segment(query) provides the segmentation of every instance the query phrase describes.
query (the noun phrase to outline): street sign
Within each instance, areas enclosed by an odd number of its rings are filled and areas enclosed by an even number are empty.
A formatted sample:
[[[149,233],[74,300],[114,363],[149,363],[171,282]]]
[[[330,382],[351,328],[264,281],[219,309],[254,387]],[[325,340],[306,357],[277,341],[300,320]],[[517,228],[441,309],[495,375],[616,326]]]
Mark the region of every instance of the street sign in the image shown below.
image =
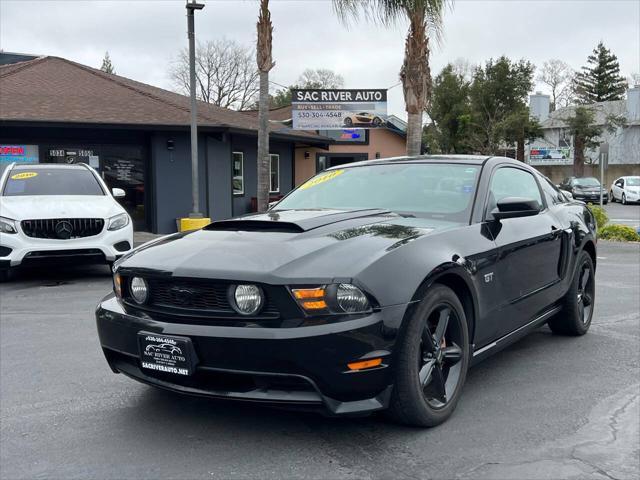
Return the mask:
[[[387,89],[350,90],[340,89],[325,90],[319,89],[293,89],[292,94],[292,114],[293,128],[299,130],[338,130],[354,128],[378,128],[386,126],[387,110]]]

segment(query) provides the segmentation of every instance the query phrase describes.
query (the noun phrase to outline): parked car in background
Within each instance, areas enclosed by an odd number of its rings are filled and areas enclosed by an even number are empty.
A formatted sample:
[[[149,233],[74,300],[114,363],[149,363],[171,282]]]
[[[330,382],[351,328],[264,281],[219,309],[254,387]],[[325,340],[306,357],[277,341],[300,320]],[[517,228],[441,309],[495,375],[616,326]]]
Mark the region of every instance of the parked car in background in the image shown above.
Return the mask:
[[[603,204],[607,204],[609,199],[608,193],[596,178],[592,177],[566,177],[558,186],[561,190],[571,192],[572,197],[577,200],[583,201],[587,203],[599,203],[601,193],[602,191]]]
[[[612,202],[619,201],[623,204],[640,201],[640,176],[624,176],[618,178],[612,183],[610,191],[610,197]]]
[[[215,222],[199,231],[169,235],[135,250],[114,265],[114,292],[103,298],[96,310],[98,333],[106,359],[113,371],[154,386],[182,393],[230,400],[267,402],[321,410],[333,415],[358,415],[388,408],[397,421],[418,426],[435,426],[450,417],[460,397],[469,365],[483,359],[546,323],[558,334],[584,335],[590,327],[595,303],[596,238],[594,218],[586,204],[568,201],[550,181],[528,165],[508,158],[468,156],[429,156],[360,162],[327,169],[288,194],[268,212]],[[168,343],[181,349],[181,359],[153,358],[146,353]]]
[[[11,270],[20,265],[50,263],[68,264],[81,262],[110,264],[133,248],[133,229],[130,217],[114,197],[124,197],[125,191],[116,188],[111,192],[95,170],[85,164],[62,165],[57,164],[18,165],[12,164],[6,168],[0,180],[0,280],[7,280]]]

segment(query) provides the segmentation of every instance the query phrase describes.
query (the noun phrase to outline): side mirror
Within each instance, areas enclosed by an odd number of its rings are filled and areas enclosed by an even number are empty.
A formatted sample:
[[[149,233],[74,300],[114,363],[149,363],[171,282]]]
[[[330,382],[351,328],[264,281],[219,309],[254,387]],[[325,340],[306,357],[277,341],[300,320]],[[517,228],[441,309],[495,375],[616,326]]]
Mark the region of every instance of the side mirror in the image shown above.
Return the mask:
[[[119,188],[112,188],[112,194],[114,198],[121,198],[126,196],[126,193],[123,189]]]
[[[564,190],[560,189],[561,193],[569,200],[573,200],[573,196],[571,192]]]
[[[537,200],[519,197],[507,197],[497,201],[497,208],[490,212],[495,220],[532,216],[536,215],[540,212],[541,206]]]

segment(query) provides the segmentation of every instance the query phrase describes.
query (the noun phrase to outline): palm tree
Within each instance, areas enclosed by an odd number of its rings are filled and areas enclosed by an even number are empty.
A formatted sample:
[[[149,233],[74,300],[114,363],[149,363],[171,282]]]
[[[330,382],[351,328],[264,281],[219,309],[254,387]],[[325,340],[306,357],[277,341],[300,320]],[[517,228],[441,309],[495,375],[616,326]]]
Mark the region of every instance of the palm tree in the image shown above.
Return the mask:
[[[436,39],[440,38],[444,9],[453,0],[333,0],[334,10],[345,24],[351,17],[356,20],[363,16],[367,19],[388,26],[406,18],[410,24],[406,40],[404,60],[400,73],[408,118],[407,135],[407,154],[411,156],[420,154],[422,135],[422,115],[429,103],[431,95],[431,77],[429,63],[430,50],[429,45],[430,35],[435,35]]]
[[[257,47],[256,54],[259,73],[259,117],[257,164],[257,208],[259,212],[266,211],[268,206],[270,185],[269,170],[269,164],[270,160],[269,153],[268,123],[269,105],[269,72],[275,64],[272,58],[272,39],[273,27],[270,19],[269,0],[260,0],[260,11],[257,24]]]

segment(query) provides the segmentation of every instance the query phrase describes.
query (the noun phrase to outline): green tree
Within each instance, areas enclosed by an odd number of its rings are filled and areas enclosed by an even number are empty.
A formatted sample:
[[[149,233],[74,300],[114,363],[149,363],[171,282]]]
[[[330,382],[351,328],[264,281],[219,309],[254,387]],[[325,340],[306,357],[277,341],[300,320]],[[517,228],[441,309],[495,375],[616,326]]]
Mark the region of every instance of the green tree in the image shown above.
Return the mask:
[[[577,74],[575,80],[575,91],[581,103],[588,104],[599,102],[617,100],[622,99],[627,88],[627,83],[624,77],[620,75],[620,68],[618,60],[616,56],[600,42],[587,59],[587,65],[582,67],[582,71]]]
[[[584,175],[585,154],[586,150],[593,150],[598,148],[602,142],[601,136],[605,130],[610,132],[615,131],[616,128],[625,126],[626,122],[624,117],[612,116],[607,117],[603,124],[595,124],[596,117],[594,109],[589,106],[578,106],[570,116],[564,118],[569,132],[573,138],[574,157],[573,172],[574,175],[580,177]]]
[[[262,212],[268,208],[270,184],[269,171],[269,164],[270,160],[269,153],[268,123],[269,107],[269,72],[275,64],[272,55],[272,42],[273,26],[271,20],[269,8],[269,0],[260,0],[260,8],[257,26],[257,45],[256,54],[259,73],[259,112],[258,117],[259,121],[257,159],[257,211]]]
[[[470,89],[470,96],[473,119],[473,126],[475,133],[473,137],[474,149],[485,153],[495,153],[503,139],[504,130],[500,127],[508,117],[515,112],[526,108],[526,101],[528,94],[533,89],[533,78],[535,67],[530,62],[523,60],[513,62],[503,55],[496,60],[490,59],[484,66],[476,69]]]
[[[500,136],[507,144],[516,144],[516,159],[524,162],[525,150],[525,142],[531,142],[543,135],[542,129],[538,121],[531,117],[527,108],[522,108],[511,113],[499,124]]]
[[[343,21],[350,18],[357,19],[363,16],[368,19],[386,26],[394,25],[399,21],[408,21],[409,29],[405,43],[404,61],[400,73],[408,118],[407,127],[407,155],[420,155],[422,138],[422,118],[431,98],[431,76],[429,63],[430,49],[429,42],[432,35],[438,36],[442,26],[444,10],[450,0],[333,0],[334,9]]]
[[[103,59],[102,64],[100,68],[103,72],[111,74],[115,74],[115,70],[110,58],[109,52],[107,50]]]
[[[470,141],[471,109],[469,97],[470,83],[462,73],[457,73],[454,65],[448,64],[435,78],[433,82],[432,98],[428,113],[433,123],[424,130],[430,145],[429,152],[434,150],[434,140],[437,145],[437,151],[444,153],[466,153],[471,151]]]

